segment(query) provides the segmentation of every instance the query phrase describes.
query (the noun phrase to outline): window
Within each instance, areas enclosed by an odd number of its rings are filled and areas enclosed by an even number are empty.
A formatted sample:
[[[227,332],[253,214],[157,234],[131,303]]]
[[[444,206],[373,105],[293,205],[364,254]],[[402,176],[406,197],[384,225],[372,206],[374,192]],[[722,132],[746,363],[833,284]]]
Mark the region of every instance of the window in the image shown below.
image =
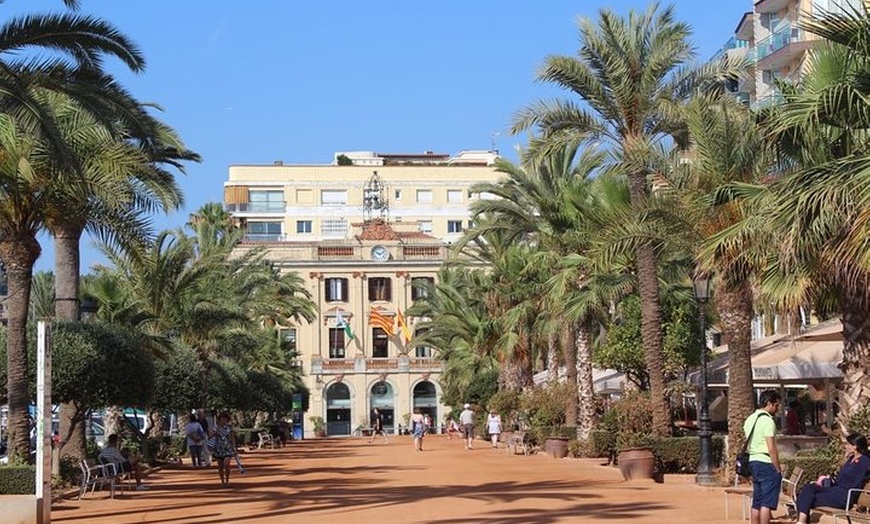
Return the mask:
[[[391,301],[391,278],[379,278],[372,278],[368,279],[368,283],[369,301]]]
[[[270,241],[276,241],[280,239],[281,235],[281,222],[248,222],[247,227],[247,237],[249,240]]]
[[[297,234],[308,234],[312,233],[312,220],[296,220],[296,230]]]
[[[471,220],[469,220],[468,223],[468,229],[473,229],[474,227],[474,222]]]
[[[411,280],[411,295],[412,301],[427,297],[430,291],[434,286],[434,278],[428,277],[413,277]]]
[[[448,220],[447,225],[447,229],[448,233],[460,233],[463,231],[462,222],[461,220]]]
[[[431,234],[432,232],[432,228],[433,226],[432,221],[419,221],[418,224],[418,230],[424,233]]]
[[[415,356],[419,358],[429,358],[433,357],[433,347],[426,345],[417,345],[415,348]],[[422,328],[415,331],[415,338],[424,337],[429,330],[426,328]]]
[[[345,332],[343,328],[329,328],[329,358],[345,358]]]
[[[279,336],[281,341],[288,353],[296,352],[297,348],[297,328],[280,328],[279,331]]]
[[[321,235],[325,238],[345,238],[347,233],[347,219],[324,219],[321,223]]]
[[[257,212],[262,212],[279,213],[285,211],[284,194],[282,190],[249,190],[249,196],[248,211]]]
[[[340,206],[347,205],[347,190],[321,190],[321,204],[324,206]]]
[[[417,203],[432,203],[432,190],[417,190],[416,195],[416,199]]]
[[[372,353],[372,358],[388,358],[388,350],[389,340],[386,332],[382,329],[377,327],[372,329],[373,352]]]
[[[394,192],[394,199],[397,200],[401,200],[402,192],[402,190],[400,189],[395,189]]]
[[[327,278],[325,281],[325,298],[326,302],[348,302],[348,279],[344,278]]]
[[[462,194],[461,190],[447,190],[447,199],[448,203],[462,203]]]

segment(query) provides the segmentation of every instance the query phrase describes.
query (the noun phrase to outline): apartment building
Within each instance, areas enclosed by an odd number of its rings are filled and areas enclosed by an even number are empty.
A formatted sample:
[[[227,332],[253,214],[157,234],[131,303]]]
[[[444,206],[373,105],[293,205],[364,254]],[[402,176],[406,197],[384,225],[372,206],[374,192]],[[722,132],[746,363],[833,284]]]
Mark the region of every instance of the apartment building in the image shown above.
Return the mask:
[[[318,308],[315,322],[282,327],[281,333],[298,350],[311,396],[306,421],[306,435],[312,435],[308,416],[322,416],[329,435],[349,435],[358,427],[368,427],[369,414],[376,406],[385,417],[387,429],[396,430],[417,407],[441,425],[447,412],[441,402],[440,365],[431,348],[416,344],[418,320],[404,315],[409,306],[425,292],[425,283],[434,283],[438,270],[451,255],[450,246],[470,224],[471,186],[478,182],[499,180],[493,164],[498,154],[494,151],[465,151],[453,156],[428,151],[421,154],[389,154],[370,152],[337,152],[331,164],[316,165],[231,165],[225,186],[224,207],[247,232],[240,250],[265,245],[269,257],[282,271],[298,273]]]
[[[750,73],[730,86],[735,95],[755,109],[781,101],[781,95],[776,86],[777,80],[798,81],[806,68],[808,53],[818,41],[817,37],[804,31],[798,24],[803,17],[820,17],[827,13],[838,13],[862,7],[862,0],[757,0],[752,4],[753,9],[743,14],[738,23],[733,36],[716,55],[725,54],[746,57],[753,64]]]

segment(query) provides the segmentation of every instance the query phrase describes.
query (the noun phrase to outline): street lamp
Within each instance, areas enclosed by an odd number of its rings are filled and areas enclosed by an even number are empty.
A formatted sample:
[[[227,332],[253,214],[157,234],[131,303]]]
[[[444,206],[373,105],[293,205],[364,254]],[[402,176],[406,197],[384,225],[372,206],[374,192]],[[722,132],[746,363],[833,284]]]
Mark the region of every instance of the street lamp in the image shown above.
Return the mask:
[[[701,349],[701,377],[699,425],[700,453],[696,484],[709,486],[716,484],[712,471],[712,433],[707,394],[708,385],[705,306],[709,298],[709,290],[710,278],[708,274],[698,272],[694,277],[692,282],[694,295],[698,303],[702,344]]]

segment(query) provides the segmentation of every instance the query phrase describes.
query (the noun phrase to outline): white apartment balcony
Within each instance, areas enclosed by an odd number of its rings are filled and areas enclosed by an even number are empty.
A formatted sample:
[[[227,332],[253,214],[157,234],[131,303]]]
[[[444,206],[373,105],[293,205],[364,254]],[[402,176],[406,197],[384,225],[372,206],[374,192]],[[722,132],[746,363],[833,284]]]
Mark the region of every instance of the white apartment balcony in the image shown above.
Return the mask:
[[[710,61],[713,62],[717,61],[726,56],[740,56],[746,54],[751,50],[748,41],[731,37],[721,49],[714,54]]]
[[[755,13],[777,13],[785,9],[790,5],[799,0],[757,0],[754,5],[754,9]]]
[[[802,29],[789,23],[766,38],[756,44],[757,61],[757,68],[764,70],[779,70],[795,61],[808,49],[813,45],[813,41],[807,39]]]
[[[231,213],[252,213],[283,214],[286,212],[286,204],[283,202],[251,202],[247,203],[223,203],[224,211]]]

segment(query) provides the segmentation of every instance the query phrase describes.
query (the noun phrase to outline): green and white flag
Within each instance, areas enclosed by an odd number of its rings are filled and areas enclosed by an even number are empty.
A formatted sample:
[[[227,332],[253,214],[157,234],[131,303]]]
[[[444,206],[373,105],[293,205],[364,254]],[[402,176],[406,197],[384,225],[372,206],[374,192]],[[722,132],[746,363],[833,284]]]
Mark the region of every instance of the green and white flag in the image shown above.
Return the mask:
[[[340,310],[336,312],[336,323],[337,327],[343,328],[347,337],[351,340],[355,338],[351,328],[348,322],[344,318]]]

